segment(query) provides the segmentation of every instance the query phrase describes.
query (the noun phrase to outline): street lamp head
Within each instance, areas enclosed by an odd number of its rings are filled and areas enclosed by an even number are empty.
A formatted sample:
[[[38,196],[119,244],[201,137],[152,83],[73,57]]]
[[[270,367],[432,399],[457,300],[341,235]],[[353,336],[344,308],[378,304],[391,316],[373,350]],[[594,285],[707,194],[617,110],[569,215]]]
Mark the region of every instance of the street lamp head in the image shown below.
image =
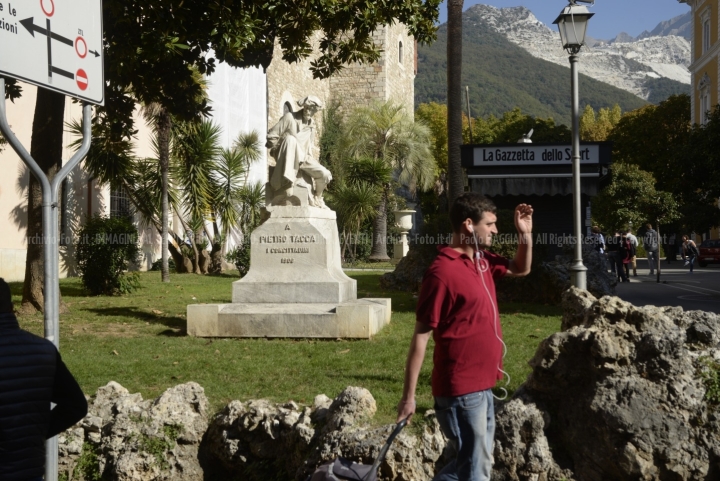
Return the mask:
[[[584,0],[571,0],[570,4],[564,8],[558,17],[553,23],[558,25],[559,30],[563,47],[564,48],[574,54],[578,53],[580,49],[584,44],[589,19],[595,14],[590,13],[586,6],[577,4],[577,2],[587,3],[593,5],[592,1]]]

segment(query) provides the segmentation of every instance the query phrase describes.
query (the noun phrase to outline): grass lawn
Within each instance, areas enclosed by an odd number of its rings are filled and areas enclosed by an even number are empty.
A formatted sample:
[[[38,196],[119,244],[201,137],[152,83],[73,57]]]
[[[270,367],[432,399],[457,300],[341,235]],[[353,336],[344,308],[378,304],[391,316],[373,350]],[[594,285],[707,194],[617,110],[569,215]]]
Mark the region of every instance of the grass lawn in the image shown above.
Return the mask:
[[[378,404],[377,424],[394,422],[395,408],[402,391],[404,363],[414,324],[415,299],[409,293],[380,290],[378,282],[380,272],[349,272],[357,280],[359,297],[391,297],[393,309],[392,323],[371,340],[204,339],[189,337],[184,334],[186,305],[193,303],[229,303],[231,298],[231,283],[238,278],[232,275],[208,276],[171,274],[170,284],[160,283],[160,272],[141,273],[142,288],[132,294],[118,297],[87,297],[83,291],[80,280],[75,278],[61,280],[62,299],[70,311],[61,316],[60,348],[64,359],[86,393],[91,394],[111,380],[117,381],[131,392],[140,392],[145,399],[156,397],[170,386],[194,380],[205,388],[213,410],[218,410],[232,399],[266,398],[279,402],[290,400],[311,404],[315,395],[323,393],[332,398],[348,385],[363,386],[371,391]],[[526,363],[534,354],[539,341],[560,328],[560,310],[556,307],[535,305],[501,304],[503,329],[509,350],[504,366],[513,379],[508,389],[512,392],[523,382],[530,370]],[[421,412],[433,407],[430,389],[431,351],[428,351],[418,389],[418,407]],[[20,316],[21,327],[41,335],[43,330],[42,314]],[[14,301],[20,302],[21,283],[12,283]]]

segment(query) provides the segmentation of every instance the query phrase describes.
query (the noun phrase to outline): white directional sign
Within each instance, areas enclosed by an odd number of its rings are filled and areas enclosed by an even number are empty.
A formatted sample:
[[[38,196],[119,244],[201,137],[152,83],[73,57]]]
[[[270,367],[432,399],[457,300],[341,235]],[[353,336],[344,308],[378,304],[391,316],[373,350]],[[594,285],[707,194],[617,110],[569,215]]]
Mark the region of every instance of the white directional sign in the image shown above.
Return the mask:
[[[14,78],[93,103],[102,105],[104,101],[104,74],[102,48],[102,0],[0,0],[0,75]]]

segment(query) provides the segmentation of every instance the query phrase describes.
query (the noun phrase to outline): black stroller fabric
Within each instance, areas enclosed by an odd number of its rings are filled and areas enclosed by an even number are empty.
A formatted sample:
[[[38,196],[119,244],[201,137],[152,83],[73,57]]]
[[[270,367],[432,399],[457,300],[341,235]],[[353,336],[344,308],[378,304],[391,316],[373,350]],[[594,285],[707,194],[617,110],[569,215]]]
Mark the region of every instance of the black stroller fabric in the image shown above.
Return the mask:
[[[323,465],[313,474],[311,481],[377,481],[377,473],[371,473],[373,466],[360,464],[343,458],[339,458],[334,461]]]
[[[390,446],[395,438],[407,423],[407,418],[398,423],[381,450],[377,458],[372,466],[365,465],[354,462],[344,458],[338,458],[331,462],[321,465],[313,474],[308,481],[377,481],[378,468],[384,459]]]

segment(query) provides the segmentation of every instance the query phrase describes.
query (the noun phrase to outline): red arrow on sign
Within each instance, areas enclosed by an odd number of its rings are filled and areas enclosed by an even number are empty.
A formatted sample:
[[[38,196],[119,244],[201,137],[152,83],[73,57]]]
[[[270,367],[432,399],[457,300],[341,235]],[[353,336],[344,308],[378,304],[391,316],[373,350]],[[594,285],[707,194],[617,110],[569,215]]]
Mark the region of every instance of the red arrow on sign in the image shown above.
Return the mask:
[[[78,69],[78,70],[75,77],[76,78],[76,82],[80,90],[86,90],[88,86],[88,78],[86,72],[82,69]]]

